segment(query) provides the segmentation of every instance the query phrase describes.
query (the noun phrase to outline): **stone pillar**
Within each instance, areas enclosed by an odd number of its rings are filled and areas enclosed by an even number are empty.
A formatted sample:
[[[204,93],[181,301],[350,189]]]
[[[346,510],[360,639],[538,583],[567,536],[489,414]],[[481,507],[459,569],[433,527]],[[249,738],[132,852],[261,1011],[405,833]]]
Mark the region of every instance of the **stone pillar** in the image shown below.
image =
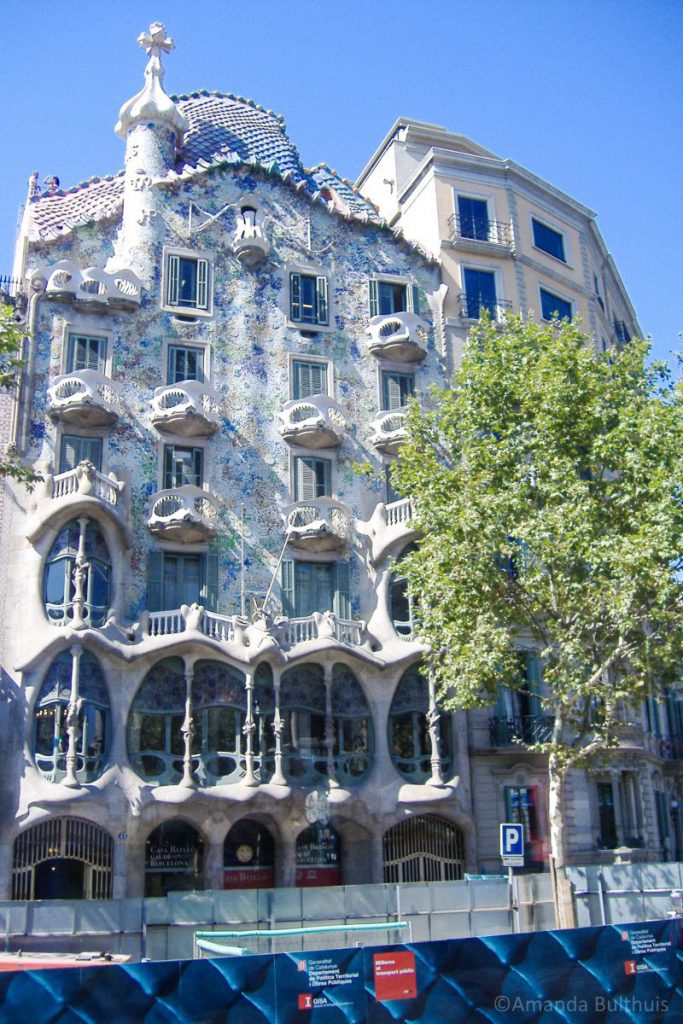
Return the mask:
[[[432,673],[430,672],[428,681],[429,693],[429,706],[427,714],[427,723],[430,742],[430,751],[431,777],[429,781],[432,786],[443,786],[443,781],[439,748],[439,725],[440,715],[437,708],[434,682]]]
[[[242,781],[244,785],[252,787],[259,786],[254,773],[254,754],[253,750],[254,738],[254,732],[256,728],[254,717],[254,680],[252,671],[247,671],[245,684],[247,703],[246,717],[243,729],[246,745],[246,772],[245,777]]]
[[[281,716],[280,707],[280,699],[281,671],[279,667],[273,668],[274,694],[274,699],[275,703],[273,729],[275,740],[275,767],[273,776],[269,782],[274,785],[287,785],[283,770],[282,741],[282,735],[284,728],[284,722]]]
[[[328,662],[324,667],[324,676],[326,700],[325,715],[325,739],[328,783],[330,788],[338,788],[339,784],[336,777],[336,772],[334,758],[334,727],[332,703],[332,665]]]
[[[381,827],[378,825],[371,835],[371,862],[369,866],[369,871],[370,879],[373,884],[380,884],[384,882],[384,862],[383,833]]]
[[[80,784],[77,777],[77,745],[80,732],[78,720],[81,702],[79,695],[79,668],[82,649],[79,645],[73,645],[70,649],[72,660],[71,688],[66,720],[67,727],[68,745],[66,756],[66,774],[62,784],[75,788],[79,788]]]
[[[194,724],[192,720],[193,708],[192,692],[193,672],[193,664],[185,670],[186,693],[185,704],[185,713],[182,730],[184,744],[183,767],[183,776],[180,784],[187,788],[196,788],[196,783],[193,775],[192,760],[192,743],[194,732]]]

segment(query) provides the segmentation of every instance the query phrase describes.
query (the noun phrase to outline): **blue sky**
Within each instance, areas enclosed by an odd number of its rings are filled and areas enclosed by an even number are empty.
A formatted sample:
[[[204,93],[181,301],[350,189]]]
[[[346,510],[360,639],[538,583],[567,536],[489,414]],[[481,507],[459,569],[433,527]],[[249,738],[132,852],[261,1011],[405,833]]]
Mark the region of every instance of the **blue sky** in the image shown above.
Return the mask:
[[[4,0],[0,49],[0,94],[3,98],[5,132],[0,151],[0,275],[10,271],[18,207],[23,203],[30,171],[57,175],[65,188],[93,175],[113,173],[123,165],[123,143],[112,132],[120,105],[141,87],[145,58],[135,39],[154,19],[163,21],[178,47],[165,61],[167,91],[180,93],[205,88],[243,95],[283,114],[306,167],[324,161],[353,180],[397,116],[412,116],[466,135],[503,157],[509,157],[597,211],[599,227],[617,263],[645,333],[653,335],[655,355],[666,359],[683,344],[683,161],[680,102],[683,95],[683,4],[678,0],[303,0],[294,5],[278,0],[208,0],[195,4],[179,0],[119,0],[114,4],[35,0]]]

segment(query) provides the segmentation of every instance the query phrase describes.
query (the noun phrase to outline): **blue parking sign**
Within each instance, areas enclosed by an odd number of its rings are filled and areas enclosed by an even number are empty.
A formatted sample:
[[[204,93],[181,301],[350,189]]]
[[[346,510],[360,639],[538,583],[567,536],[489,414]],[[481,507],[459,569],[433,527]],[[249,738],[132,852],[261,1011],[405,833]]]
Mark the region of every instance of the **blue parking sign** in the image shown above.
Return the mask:
[[[524,866],[524,831],[523,824],[519,823],[500,823],[500,853],[504,866]]]

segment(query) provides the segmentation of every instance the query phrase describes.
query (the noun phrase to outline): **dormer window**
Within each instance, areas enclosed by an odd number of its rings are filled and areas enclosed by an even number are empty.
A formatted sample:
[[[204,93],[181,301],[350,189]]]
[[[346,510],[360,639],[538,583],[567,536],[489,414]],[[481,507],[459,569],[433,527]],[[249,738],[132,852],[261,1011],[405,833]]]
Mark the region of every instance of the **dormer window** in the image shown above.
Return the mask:
[[[181,313],[191,314],[196,312],[209,313],[211,305],[211,269],[208,259],[184,253],[167,253],[165,259],[165,275],[163,291],[165,307]]]

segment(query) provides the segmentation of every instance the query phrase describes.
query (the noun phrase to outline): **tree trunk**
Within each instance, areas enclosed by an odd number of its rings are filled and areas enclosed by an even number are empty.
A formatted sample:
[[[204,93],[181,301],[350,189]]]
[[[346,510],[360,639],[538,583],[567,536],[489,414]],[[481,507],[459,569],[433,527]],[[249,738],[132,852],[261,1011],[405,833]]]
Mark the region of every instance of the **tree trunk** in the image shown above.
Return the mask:
[[[549,813],[551,870],[553,881],[556,920],[558,928],[568,928],[576,926],[571,886],[564,873],[566,851],[565,846],[564,797],[568,767],[560,761],[557,754],[550,754],[549,761],[549,798],[548,805]]]

